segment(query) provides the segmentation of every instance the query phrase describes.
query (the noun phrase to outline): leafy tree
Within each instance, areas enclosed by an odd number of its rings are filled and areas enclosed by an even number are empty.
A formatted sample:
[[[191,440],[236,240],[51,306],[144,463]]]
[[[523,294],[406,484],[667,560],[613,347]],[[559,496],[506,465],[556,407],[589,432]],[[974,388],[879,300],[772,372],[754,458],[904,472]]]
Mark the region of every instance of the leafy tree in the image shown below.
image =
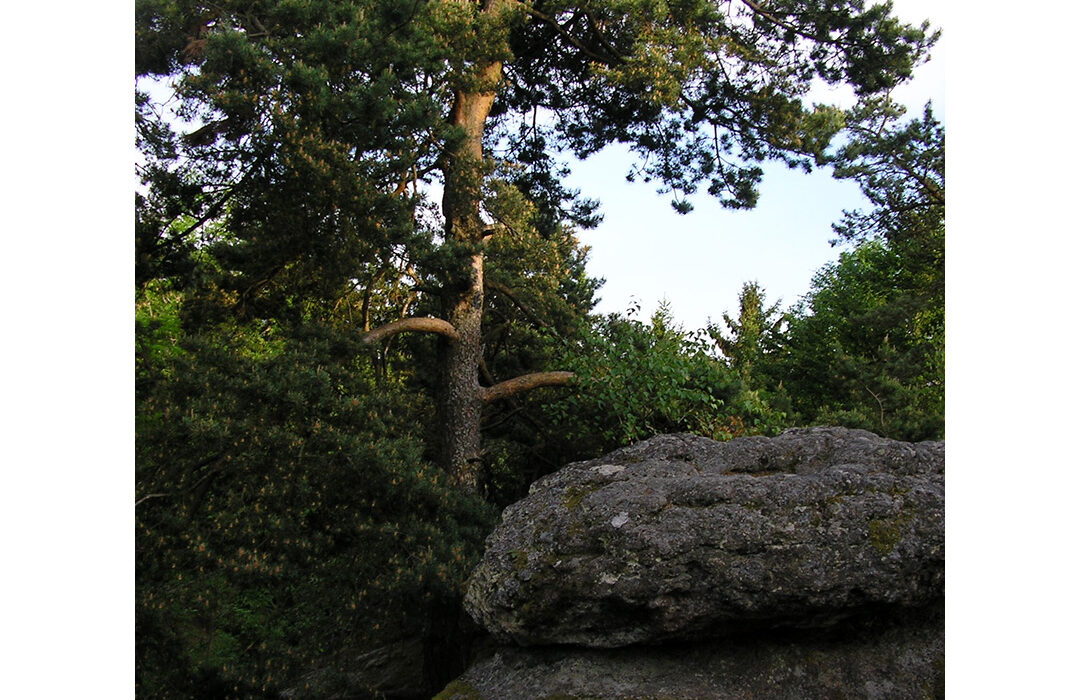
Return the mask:
[[[275,313],[302,298],[332,299],[367,266],[403,250],[432,285],[439,316],[410,316],[367,333],[372,344],[405,330],[439,335],[442,464],[465,490],[476,490],[480,463],[480,427],[484,406],[529,389],[569,383],[569,372],[540,372],[481,387],[486,257],[494,239],[509,230],[495,212],[513,187],[539,208],[533,224],[542,235],[558,220],[584,227],[594,220],[589,206],[558,185],[556,155],[565,151],[582,158],[613,142],[627,143],[643,160],[631,175],[657,181],[681,212],[700,183],[729,208],[753,207],[763,159],[775,158],[805,169],[823,161],[824,149],[843,121],[837,109],[802,104],[813,79],[849,83],[860,96],[878,94],[907,78],[934,39],[926,27],[905,26],[891,16],[889,4],[867,7],[859,0],[827,5],[795,0],[778,3],[635,0],[574,1],[270,0],[139,0],[136,9],[136,65],[138,74],[172,77],[182,114],[203,124],[179,136],[140,101],[140,134],[148,157],[143,176],[152,190],[138,202],[139,263],[150,271],[187,246],[201,224],[222,217],[231,237],[222,283],[232,306],[255,316]],[[418,181],[442,180],[441,220],[425,225]],[[522,165],[528,176],[499,177],[503,163]],[[194,224],[178,231],[173,222],[187,215]]]
[[[664,432],[710,433],[710,422],[720,415],[724,399],[734,395],[737,381],[726,368],[709,357],[702,341],[691,337],[673,323],[668,308],[662,305],[647,324],[615,313],[599,320],[565,348],[561,364],[573,369],[580,391],[548,406],[546,412],[556,424],[558,433],[578,448],[583,456],[593,457],[615,448]]]
[[[846,240],[884,240],[900,258],[905,277],[904,302],[913,308],[913,322],[924,337],[942,354],[944,350],[945,235],[945,152],[944,129],[934,116],[930,102],[925,106],[922,116],[902,124],[903,110],[888,100],[856,108],[850,120],[854,137],[839,152],[835,159],[835,176],[856,179],[874,207],[870,212],[847,212],[835,229]]]
[[[842,253],[839,262],[826,267],[815,276],[811,292],[794,311],[776,373],[804,422],[838,424],[860,427],[901,439],[929,439],[944,435],[943,329],[937,324],[926,325],[927,310],[914,302],[907,290],[910,280],[903,270],[903,259],[881,241],[866,241],[851,252]]]
[[[647,325],[624,317],[589,318],[597,282],[588,278],[575,231],[597,223],[597,205],[561,185],[566,155],[585,156],[613,142],[626,143],[642,157],[630,176],[655,180],[680,212],[700,184],[729,207],[753,207],[762,159],[777,158],[804,168],[825,161],[824,148],[842,121],[834,108],[804,106],[801,98],[815,75],[870,96],[906,78],[934,37],[891,19],[888,7],[849,2],[824,9],[802,0],[780,3],[626,0],[591,2],[404,0],[138,0],[136,7],[136,121],[143,185],[136,197],[136,430],[137,684],[146,696],[252,697],[276,694],[315,667],[336,668],[348,649],[370,649],[401,633],[423,638],[429,658],[453,650],[457,596],[495,513],[474,491],[500,502],[519,493],[525,459],[550,467],[662,431],[691,431],[718,437],[774,430],[787,419],[763,394],[659,312]],[[145,91],[150,77],[174,91],[175,117]],[[536,408],[570,382],[581,391]],[[449,475],[433,466],[432,444]],[[427,193],[442,185],[441,208]],[[481,469],[480,431],[489,447]]]
[[[780,301],[766,307],[765,291],[756,281],[744,283],[739,296],[739,316],[736,320],[724,312],[723,317],[727,332],[711,322],[705,330],[739,379],[739,391],[729,402],[728,411],[731,425],[727,433],[732,437],[744,434],[773,433],[790,426],[791,406],[784,393],[782,382],[774,382],[768,375],[769,366],[774,362],[782,336],[781,329],[787,317],[779,313]]]
[[[847,212],[835,230],[858,246],[815,275],[810,292],[795,310],[784,341],[784,351],[773,376],[784,383],[799,414],[809,421],[848,424],[907,439],[941,438],[944,431],[944,132],[928,104],[921,118],[898,125],[903,111],[886,102],[872,108],[860,104],[851,116],[852,138],[836,155],[836,176],[855,178],[875,207],[869,212]]]
[[[774,434],[788,425],[786,413],[776,409],[732,367],[714,357],[705,332],[688,333],[673,321],[668,306],[663,303],[646,324],[635,319],[633,306],[626,315],[614,314],[598,319],[564,346],[560,364],[573,370],[578,391],[551,403],[544,408],[564,446],[562,456],[551,461],[561,465],[569,455],[576,459],[590,458],[660,433],[687,432],[722,440],[749,434]]]

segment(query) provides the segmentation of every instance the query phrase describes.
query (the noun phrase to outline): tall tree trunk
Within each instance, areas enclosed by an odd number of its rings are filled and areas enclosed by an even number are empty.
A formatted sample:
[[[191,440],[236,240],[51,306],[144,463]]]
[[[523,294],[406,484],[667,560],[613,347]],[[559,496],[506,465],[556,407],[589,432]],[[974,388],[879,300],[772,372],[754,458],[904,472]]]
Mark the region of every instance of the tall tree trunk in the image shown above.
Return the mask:
[[[483,142],[484,130],[502,74],[502,60],[481,58],[472,63],[467,75],[462,76],[448,119],[452,125],[460,129],[460,137],[449,144],[441,160],[444,181],[443,210],[447,243],[466,251],[466,264],[444,293],[446,319],[424,318],[404,319],[364,333],[364,342],[373,343],[407,330],[441,335],[442,382],[438,399],[440,464],[461,489],[478,492],[481,457],[480,417],[484,403],[501,400],[538,387],[567,385],[574,376],[569,372],[540,372],[504,381],[487,388],[480,387],[479,376],[483,353],[481,326],[484,303],[484,251],[486,228],[480,216],[480,207],[483,177]],[[513,13],[525,8],[514,0],[485,0],[481,10],[490,19],[503,12]],[[498,21],[485,23],[484,31],[507,31],[512,17],[507,15],[505,24]],[[471,6],[475,0],[455,0]]]
[[[473,83],[477,88],[457,92],[450,116],[451,123],[464,131],[464,138],[447,155],[444,167],[444,187],[443,206],[447,239],[472,249],[469,268],[461,285],[448,296],[447,319],[457,333],[457,338],[447,338],[443,355],[445,384],[441,404],[441,460],[445,469],[463,489],[477,491],[481,455],[480,440],[480,423],[483,396],[478,377],[482,354],[481,322],[483,307],[484,226],[480,214],[483,157],[482,144],[485,123],[491,108],[502,69],[502,62],[494,61],[479,66]]]
[[[447,339],[444,355],[444,394],[442,398],[440,428],[443,466],[461,488],[477,491],[481,453],[480,422],[483,402],[478,376],[483,349],[481,341],[483,254],[473,255],[471,270],[472,279],[469,288],[455,299],[453,307],[449,311],[449,319],[459,336],[455,339]]]

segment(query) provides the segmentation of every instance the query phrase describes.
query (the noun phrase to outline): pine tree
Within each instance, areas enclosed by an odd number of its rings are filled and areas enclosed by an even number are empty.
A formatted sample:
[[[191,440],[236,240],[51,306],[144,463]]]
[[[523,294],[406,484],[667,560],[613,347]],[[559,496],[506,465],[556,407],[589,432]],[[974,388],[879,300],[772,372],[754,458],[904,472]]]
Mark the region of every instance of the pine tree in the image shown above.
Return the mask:
[[[927,104],[921,117],[902,122],[903,110],[885,100],[858,106],[849,117],[850,140],[835,155],[836,176],[856,180],[874,207],[869,211],[847,212],[835,228],[844,240],[856,243],[855,249],[842,253],[838,262],[825,266],[813,279],[811,291],[795,311],[783,342],[784,350],[774,371],[806,421],[837,423],[866,428],[900,439],[926,439],[944,437],[945,253],[944,131]]]
[[[744,283],[739,296],[739,315],[737,321],[724,312],[723,319],[731,336],[727,336],[719,326],[710,323],[707,331],[729,362],[739,373],[744,380],[748,380],[768,348],[783,322],[779,315],[780,301],[766,308],[764,290],[756,281]]]

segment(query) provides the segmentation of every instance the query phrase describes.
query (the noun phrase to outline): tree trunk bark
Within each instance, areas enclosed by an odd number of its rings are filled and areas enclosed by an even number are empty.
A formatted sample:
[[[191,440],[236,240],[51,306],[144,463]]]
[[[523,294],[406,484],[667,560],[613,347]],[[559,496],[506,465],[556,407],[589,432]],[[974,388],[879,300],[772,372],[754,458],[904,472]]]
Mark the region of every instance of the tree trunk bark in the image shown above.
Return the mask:
[[[447,316],[458,337],[446,339],[443,353],[445,382],[440,413],[442,466],[462,489],[478,491],[481,456],[480,422],[483,398],[478,376],[482,355],[481,323],[483,310],[484,226],[480,214],[483,157],[482,146],[484,128],[502,72],[502,62],[495,61],[478,65],[474,79],[475,89],[457,91],[450,115],[450,122],[464,131],[464,139],[447,153],[444,168],[443,210],[448,241],[474,249],[463,285],[448,294]]]
[[[474,492],[479,489],[479,473],[481,462],[481,446],[480,425],[483,397],[478,375],[483,349],[481,338],[483,255],[477,253],[471,261],[472,282],[469,289],[457,298],[449,314],[450,322],[458,333],[457,339],[448,339],[444,356],[445,395],[443,400],[441,426],[442,464],[459,487]]]
[[[446,243],[466,251],[467,266],[443,291],[446,320],[430,318],[407,318],[364,333],[363,340],[369,344],[405,331],[439,333],[442,377],[438,393],[439,464],[460,488],[475,493],[479,491],[481,456],[480,414],[485,404],[542,386],[566,386],[574,375],[568,372],[541,372],[498,383],[488,388],[480,387],[479,376],[483,361],[482,318],[484,306],[484,249],[487,230],[479,213],[484,172],[483,153],[484,130],[502,74],[502,60],[483,58],[472,62],[467,75],[463,75],[447,120],[461,132],[447,148],[438,162],[444,176],[443,209]],[[486,23],[485,31],[508,31],[514,12],[527,10],[515,0],[484,0],[480,11],[495,21]],[[507,13],[504,24],[497,20],[499,13]],[[455,0],[471,6],[476,0]]]

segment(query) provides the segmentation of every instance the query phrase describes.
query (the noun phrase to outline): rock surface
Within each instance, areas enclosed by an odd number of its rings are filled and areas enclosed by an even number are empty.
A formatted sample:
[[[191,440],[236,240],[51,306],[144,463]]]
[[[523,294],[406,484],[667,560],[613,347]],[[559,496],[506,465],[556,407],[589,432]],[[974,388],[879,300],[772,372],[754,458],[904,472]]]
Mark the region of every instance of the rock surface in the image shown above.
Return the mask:
[[[579,649],[564,647],[508,647],[479,662],[437,696],[435,700],[545,700],[577,698],[583,700],[703,700],[711,698],[758,700],[837,700],[855,698],[870,700],[906,700],[944,698],[944,642],[942,605],[905,613],[898,619],[832,628],[829,633],[816,632],[649,647],[637,646],[614,649]]]
[[[324,698],[329,700],[375,698],[382,700],[401,700],[430,697],[430,689],[425,696],[426,681],[424,671],[426,658],[423,640],[417,636],[400,640],[387,645],[357,653],[347,664],[347,672],[338,672],[328,669],[309,674],[298,687],[283,692],[280,696],[287,699]]]
[[[942,598],[944,582],[944,442],[906,443],[884,439],[865,431],[834,428],[788,430],[776,438],[742,438],[723,443],[686,435],[663,435],[592,461],[573,464],[535,483],[528,497],[507,508],[466,591],[466,610],[500,641],[524,645],[569,644],[598,648],[681,640],[702,640],[779,628],[821,628],[869,612],[922,606]]]

